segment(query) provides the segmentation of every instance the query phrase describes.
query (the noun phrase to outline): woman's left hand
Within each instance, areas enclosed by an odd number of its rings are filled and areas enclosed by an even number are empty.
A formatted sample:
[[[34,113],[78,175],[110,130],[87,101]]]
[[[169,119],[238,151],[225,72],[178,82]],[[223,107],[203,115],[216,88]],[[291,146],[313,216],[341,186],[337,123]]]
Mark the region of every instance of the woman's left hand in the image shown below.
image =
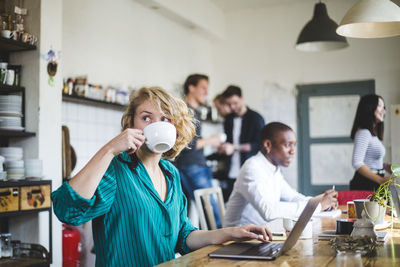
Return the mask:
[[[227,232],[230,236],[229,240],[236,241],[245,241],[253,239],[256,239],[263,242],[267,242],[272,240],[272,235],[271,233],[266,226],[259,226],[251,224],[247,225],[237,227],[233,227],[223,228],[223,230]]]

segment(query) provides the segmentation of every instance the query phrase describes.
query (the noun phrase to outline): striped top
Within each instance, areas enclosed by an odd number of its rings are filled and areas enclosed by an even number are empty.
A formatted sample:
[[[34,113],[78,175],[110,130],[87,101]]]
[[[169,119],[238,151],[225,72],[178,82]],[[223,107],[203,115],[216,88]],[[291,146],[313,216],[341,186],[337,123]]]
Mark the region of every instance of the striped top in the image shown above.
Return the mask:
[[[382,143],[377,136],[373,136],[368,129],[361,129],[356,132],[354,139],[354,146],[352,159],[352,163],[353,167],[357,170],[363,165],[365,165],[371,169],[378,170],[383,168],[383,159],[385,155],[385,148]]]
[[[152,266],[175,258],[175,252],[186,253],[191,252],[186,243],[186,239],[190,232],[196,229],[187,217],[186,204],[186,199],[182,191],[179,174],[176,168],[169,161],[160,160],[160,166],[166,178],[168,191],[165,202],[163,202],[154,187],[145,167],[137,157],[123,153],[118,157],[114,157],[98,186],[94,195],[91,199],[86,199],[77,194],[66,182],[52,193],[54,212],[60,221],[73,225],[79,225],[92,220],[93,234],[96,256],[96,266]]]

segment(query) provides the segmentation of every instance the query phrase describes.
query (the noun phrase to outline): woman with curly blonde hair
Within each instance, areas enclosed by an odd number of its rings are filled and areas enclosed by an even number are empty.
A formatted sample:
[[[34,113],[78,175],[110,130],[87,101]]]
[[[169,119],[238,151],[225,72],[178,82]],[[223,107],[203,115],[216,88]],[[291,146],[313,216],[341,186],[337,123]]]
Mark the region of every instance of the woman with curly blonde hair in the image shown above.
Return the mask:
[[[258,239],[266,242],[271,233],[264,227],[251,225],[207,231],[196,230],[187,217],[186,206],[186,199],[182,191],[178,170],[169,161],[162,159],[162,155],[170,159],[177,156],[193,137],[195,133],[193,122],[193,115],[183,101],[175,98],[161,87],[141,88],[136,94],[135,94],[122,118],[122,132],[102,147],[79,173],[51,194],[55,213],[61,221],[73,225],[80,225],[92,219],[93,234],[96,256],[96,266],[152,266],[173,259],[176,252],[186,253],[210,244],[220,244],[230,240]],[[177,135],[175,145],[163,154],[154,152],[144,145],[145,138],[142,130],[148,125],[159,121],[170,122],[176,129]]]

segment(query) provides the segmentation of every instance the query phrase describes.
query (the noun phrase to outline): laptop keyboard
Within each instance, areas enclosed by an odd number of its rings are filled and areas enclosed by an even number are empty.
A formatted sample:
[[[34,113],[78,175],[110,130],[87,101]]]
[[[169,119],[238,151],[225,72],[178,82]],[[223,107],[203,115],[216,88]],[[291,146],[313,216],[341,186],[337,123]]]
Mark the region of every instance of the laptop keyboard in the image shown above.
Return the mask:
[[[283,245],[283,243],[274,243],[270,242],[272,243],[261,244],[253,247],[241,253],[242,255],[259,256],[264,256],[273,255],[277,253]]]

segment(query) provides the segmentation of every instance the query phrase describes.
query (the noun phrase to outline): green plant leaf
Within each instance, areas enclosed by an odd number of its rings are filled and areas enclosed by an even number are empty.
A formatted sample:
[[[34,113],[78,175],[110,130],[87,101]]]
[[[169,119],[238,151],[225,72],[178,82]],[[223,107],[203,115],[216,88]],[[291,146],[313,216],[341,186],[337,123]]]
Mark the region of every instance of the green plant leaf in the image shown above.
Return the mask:
[[[400,165],[398,164],[393,164],[391,165],[391,169],[392,171],[394,176],[399,177],[400,177]]]

